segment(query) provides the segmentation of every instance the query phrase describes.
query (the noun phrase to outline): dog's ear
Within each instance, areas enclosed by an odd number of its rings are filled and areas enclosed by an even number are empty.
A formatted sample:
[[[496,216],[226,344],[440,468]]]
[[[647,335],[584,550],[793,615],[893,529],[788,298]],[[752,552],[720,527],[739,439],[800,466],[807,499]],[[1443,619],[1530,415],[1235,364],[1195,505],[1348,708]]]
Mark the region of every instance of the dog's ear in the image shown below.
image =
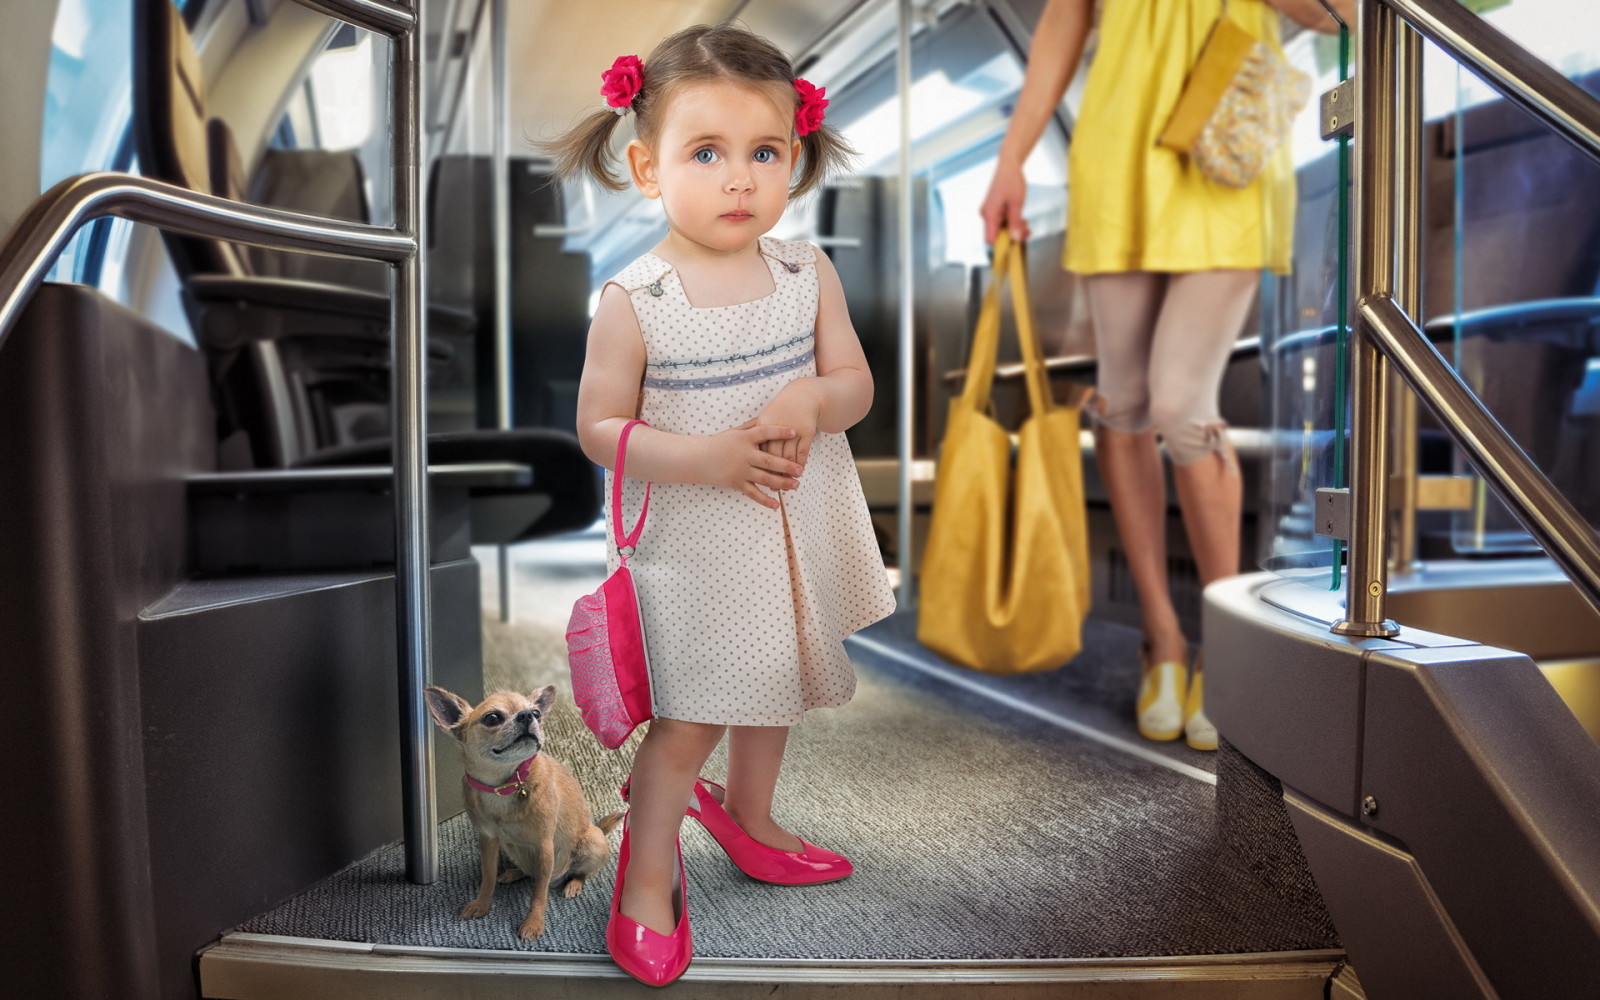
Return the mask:
[[[471,710],[471,706],[458,696],[437,686],[428,685],[425,690],[427,704],[431,715],[440,726],[451,731]]]
[[[553,703],[556,697],[556,687],[553,685],[548,685],[536,692],[535,699],[535,706],[541,713],[545,713]]]

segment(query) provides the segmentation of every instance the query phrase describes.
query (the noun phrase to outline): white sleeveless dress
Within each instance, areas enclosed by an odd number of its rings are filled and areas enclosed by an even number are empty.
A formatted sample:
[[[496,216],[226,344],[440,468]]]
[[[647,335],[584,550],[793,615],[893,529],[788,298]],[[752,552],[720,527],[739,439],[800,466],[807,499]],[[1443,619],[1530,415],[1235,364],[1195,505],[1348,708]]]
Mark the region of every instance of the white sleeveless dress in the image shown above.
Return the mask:
[[[658,483],[652,487],[648,517],[630,566],[635,576],[646,633],[657,717],[725,725],[795,725],[807,709],[843,705],[853,696],[856,677],[840,640],[892,612],[895,606],[846,435],[818,433],[797,490],[780,492],[781,510],[765,508],[735,490],[715,485]],[[647,253],[610,280],[628,292],[640,326],[647,355],[638,416],[657,429],[677,434],[710,435],[742,424],[757,415],[791,379],[815,375],[814,329],[820,295],[812,244],[761,238],[760,247],[776,291],[752,302],[709,308],[692,307],[671,264]],[[628,476],[623,488],[625,531],[633,525],[643,499],[644,483]],[[616,568],[615,530],[608,532],[608,565]],[[606,474],[608,523],[614,475]]]

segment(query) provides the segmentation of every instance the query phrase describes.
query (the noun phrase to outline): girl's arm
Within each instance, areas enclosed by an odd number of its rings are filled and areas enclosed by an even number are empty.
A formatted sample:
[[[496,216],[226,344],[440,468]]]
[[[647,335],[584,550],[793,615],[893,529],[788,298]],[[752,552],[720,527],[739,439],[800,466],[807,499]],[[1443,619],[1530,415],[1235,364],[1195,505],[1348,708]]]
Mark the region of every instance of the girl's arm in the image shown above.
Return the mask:
[[[755,420],[760,423],[794,427],[798,433],[794,439],[774,440],[765,446],[768,451],[805,465],[808,458],[811,441],[815,433],[840,433],[859,422],[870,410],[874,393],[873,380],[861,345],[849,316],[841,284],[832,262],[820,249],[814,251],[814,263],[819,285],[819,302],[815,328],[816,376],[794,379],[781,390]]]
[[[1318,0],[1266,0],[1267,3],[1303,27],[1326,33],[1337,33],[1339,25]],[[1353,31],[1355,27],[1354,0],[1329,0],[1330,4]]]
[[[1049,0],[1037,23],[1029,49],[1024,82],[1001,145],[996,172],[980,212],[985,222],[985,240],[992,244],[1002,226],[1009,226],[1015,239],[1025,242],[1029,231],[1022,213],[1026,187],[1022,166],[1061,101],[1076,70],[1093,17],[1093,0]]]
[[[657,482],[705,483],[734,488],[764,506],[776,508],[779,503],[760,489],[794,489],[799,468],[793,461],[763,450],[763,443],[795,438],[794,428],[759,422],[706,437],[674,434],[647,427],[636,428],[629,440],[626,472],[630,477]],[[605,286],[589,330],[577,404],[577,428],[580,445],[592,462],[614,469],[617,443],[623,428],[637,413],[646,354],[637,319],[627,295],[618,285]]]

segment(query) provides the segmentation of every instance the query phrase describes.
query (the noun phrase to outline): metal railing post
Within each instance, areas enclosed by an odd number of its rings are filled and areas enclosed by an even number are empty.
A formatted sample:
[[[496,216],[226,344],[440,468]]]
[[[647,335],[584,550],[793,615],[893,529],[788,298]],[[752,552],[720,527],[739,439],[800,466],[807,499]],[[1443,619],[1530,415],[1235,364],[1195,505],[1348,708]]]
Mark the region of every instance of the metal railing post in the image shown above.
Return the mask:
[[[507,0],[493,0],[491,26],[493,95],[492,192],[492,238],[494,250],[494,343],[497,428],[508,431],[514,425],[510,296],[511,272],[509,117],[509,70]],[[497,585],[500,622],[509,623],[512,619],[509,546],[501,543],[497,548]]]
[[[1421,316],[1423,219],[1422,214],[1422,36],[1397,18],[1396,111],[1394,120],[1395,164],[1395,298],[1410,316]],[[1403,380],[1390,379],[1392,405],[1391,420],[1395,476],[1391,479],[1398,488],[1394,502],[1389,568],[1395,574],[1409,574],[1417,555],[1416,516],[1418,497],[1418,397]]]
[[[414,19],[410,30],[392,38],[391,93],[394,222],[397,230],[415,237],[415,251],[394,266],[392,312],[392,422],[396,516],[396,577],[403,826],[408,880],[422,885],[437,878],[437,839],[431,723],[426,709],[424,688],[431,680],[431,613],[427,459],[425,288],[422,181],[427,156],[421,118],[424,104],[421,25],[424,0],[413,0]]]
[[[913,228],[914,207],[911,126],[912,55],[911,40],[914,12],[911,0],[899,0],[898,19],[897,87],[900,100],[899,140],[900,146],[898,234],[900,266],[898,380],[899,401],[898,442],[898,558],[900,573],[897,605],[903,610],[916,606],[916,574],[912,467],[914,458],[915,302]]]
[[[1393,636],[1399,628],[1384,617],[1387,577],[1388,462],[1387,435],[1389,394],[1387,364],[1358,317],[1350,358],[1351,414],[1350,471],[1351,517],[1345,617],[1330,627],[1334,633],[1355,636]],[[1360,0],[1358,23],[1357,123],[1355,132],[1357,229],[1354,254],[1358,300],[1374,293],[1387,294],[1394,290],[1396,249],[1395,120],[1399,17],[1377,0]]]

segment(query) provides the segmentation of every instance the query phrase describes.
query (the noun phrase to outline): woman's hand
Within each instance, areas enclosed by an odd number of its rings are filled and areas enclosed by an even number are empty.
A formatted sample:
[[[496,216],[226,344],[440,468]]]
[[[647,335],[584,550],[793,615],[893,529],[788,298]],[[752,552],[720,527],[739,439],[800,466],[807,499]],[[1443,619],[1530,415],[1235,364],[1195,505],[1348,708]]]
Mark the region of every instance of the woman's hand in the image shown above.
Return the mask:
[[[768,440],[762,448],[769,453],[796,464],[802,471],[808,460],[812,441],[816,434],[821,412],[821,400],[808,390],[809,379],[794,379],[782,389],[755,418],[754,424],[790,427],[796,432],[792,438]]]
[[[704,477],[701,481],[737,490],[761,505],[775,509],[779,506],[778,500],[762,491],[762,487],[775,491],[796,489],[801,468],[797,463],[767,449],[794,440],[797,436],[796,429],[758,420],[702,439]]]
[[[1029,237],[1029,228],[1022,213],[1026,192],[1026,183],[1022,166],[1002,159],[998,163],[987,194],[980,210],[984,225],[986,243],[993,245],[1001,228],[1008,227],[1014,240],[1023,244]]]

